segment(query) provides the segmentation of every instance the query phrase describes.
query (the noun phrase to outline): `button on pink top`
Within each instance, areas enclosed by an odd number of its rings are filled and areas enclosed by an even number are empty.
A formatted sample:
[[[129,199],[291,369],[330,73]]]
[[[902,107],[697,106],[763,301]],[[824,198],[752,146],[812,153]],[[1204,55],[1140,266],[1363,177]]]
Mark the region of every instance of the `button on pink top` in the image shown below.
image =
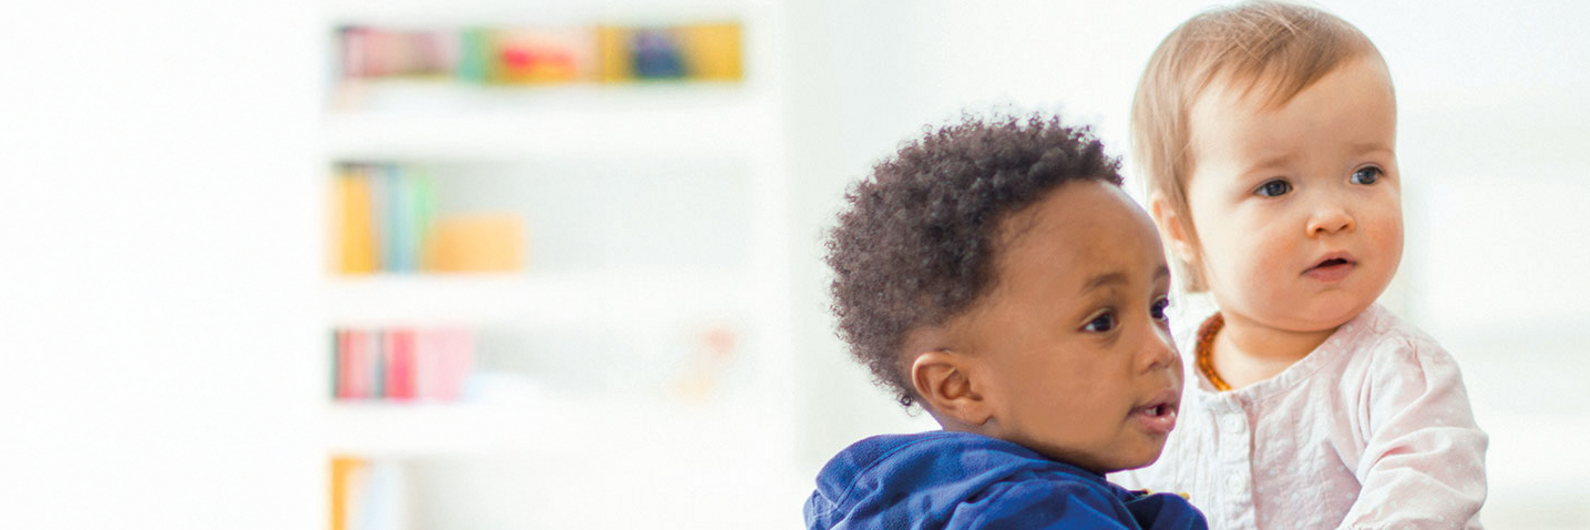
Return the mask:
[[[1475,423],[1457,364],[1435,341],[1376,304],[1341,327],[1309,355],[1270,379],[1228,392],[1216,392],[1195,368],[1193,332],[1178,336],[1188,377],[1178,422],[1159,461],[1147,468],[1116,474],[1110,478],[1128,487],[1188,493],[1193,504],[1204,511],[1211,528],[1312,529],[1347,528],[1444,529],[1480,527],[1478,513],[1486,497],[1484,457],[1489,438]]]

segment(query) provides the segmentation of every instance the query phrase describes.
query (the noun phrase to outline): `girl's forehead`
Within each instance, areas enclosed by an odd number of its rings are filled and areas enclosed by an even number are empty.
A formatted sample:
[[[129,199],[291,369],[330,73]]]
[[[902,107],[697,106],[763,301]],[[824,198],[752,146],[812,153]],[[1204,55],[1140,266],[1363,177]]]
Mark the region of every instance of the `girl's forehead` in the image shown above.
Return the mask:
[[[1313,65],[1307,68],[1277,63],[1261,65],[1251,68],[1241,68],[1235,65],[1214,65],[1201,81],[1188,86],[1194,89],[1187,96],[1186,103],[1189,108],[1199,102],[1210,98],[1223,99],[1231,103],[1263,110],[1270,110],[1285,106],[1300,94],[1327,78],[1343,70],[1367,67],[1376,73],[1389,91],[1392,86],[1389,71],[1384,61],[1377,52],[1370,50],[1364,53],[1346,56],[1332,63]]]

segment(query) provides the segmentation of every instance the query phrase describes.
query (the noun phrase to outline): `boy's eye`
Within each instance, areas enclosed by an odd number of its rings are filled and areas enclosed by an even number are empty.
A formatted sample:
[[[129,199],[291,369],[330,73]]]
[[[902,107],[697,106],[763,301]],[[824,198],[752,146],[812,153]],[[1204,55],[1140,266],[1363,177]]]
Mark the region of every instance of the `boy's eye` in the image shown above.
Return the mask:
[[[1166,312],[1170,304],[1170,299],[1162,297],[1156,300],[1150,307],[1150,314],[1154,319],[1163,321],[1168,319]]]
[[[1383,175],[1383,170],[1377,167],[1370,166],[1357,170],[1350,178],[1351,182],[1355,184],[1367,185],[1374,184]]]
[[[1255,191],[1256,194],[1266,197],[1273,197],[1282,195],[1288,193],[1293,189],[1291,184],[1285,180],[1277,179],[1268,181],[1260,185]]]
[[[1104,312],[1095,317],[1084,326],[1085,331],[1098,333],[1107,332],[1115,328],[1116,324],[1116,318],[1114,312]]]

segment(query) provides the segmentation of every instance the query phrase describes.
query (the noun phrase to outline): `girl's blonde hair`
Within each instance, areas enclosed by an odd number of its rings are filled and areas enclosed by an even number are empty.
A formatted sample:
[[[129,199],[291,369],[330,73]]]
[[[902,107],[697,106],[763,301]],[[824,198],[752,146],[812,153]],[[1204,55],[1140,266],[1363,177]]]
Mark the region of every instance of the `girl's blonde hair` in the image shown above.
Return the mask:
[[[1210,86],[1219,83],[1241,89],[1244,97],[1253,97],[1268,108],[1279,107],[1341,65],[1366,56],[1380,58],[1379,52],[1363,33],[1349,23],[1318,8],[1273,1],[1254,1],[1201,13],[1173,30],[1153,53],[1136,89],[1131,116],[1132,149],[1137,170],[1147,178],[1150,196],[1162,197],[1180,220],[1187,238],[1196,243],[1198,239],[1188,211],[1186,183],[1195,162],[1190,155],[1189,111]],[[1185,288],[1192,293],[1208,289],[1201,268],[1184,256],[1176,256]]]

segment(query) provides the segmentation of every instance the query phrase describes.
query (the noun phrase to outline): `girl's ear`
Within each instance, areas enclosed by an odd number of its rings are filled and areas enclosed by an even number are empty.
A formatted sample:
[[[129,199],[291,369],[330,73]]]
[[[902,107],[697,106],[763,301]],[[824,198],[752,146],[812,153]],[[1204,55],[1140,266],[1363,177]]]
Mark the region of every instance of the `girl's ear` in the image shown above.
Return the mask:
[[[1193,228],[1188,220],[1184,218],[1170,200],[1160,193],[1154,193],[1150,199],[1150,212],[1161,233],[1162,237],[1171,247],[1178,259],[1190,262],[1197,256],[1197,247],[1192,237]]]
[[[918,395],[940,421],[952,419],[969,428],[985,425],[992,418],[992,406],[980,390],[981,386],[976,379],[975,360],[967,356],[945,349],[925,351],[918,355],[912,365],[910,373],[912,383]]]

